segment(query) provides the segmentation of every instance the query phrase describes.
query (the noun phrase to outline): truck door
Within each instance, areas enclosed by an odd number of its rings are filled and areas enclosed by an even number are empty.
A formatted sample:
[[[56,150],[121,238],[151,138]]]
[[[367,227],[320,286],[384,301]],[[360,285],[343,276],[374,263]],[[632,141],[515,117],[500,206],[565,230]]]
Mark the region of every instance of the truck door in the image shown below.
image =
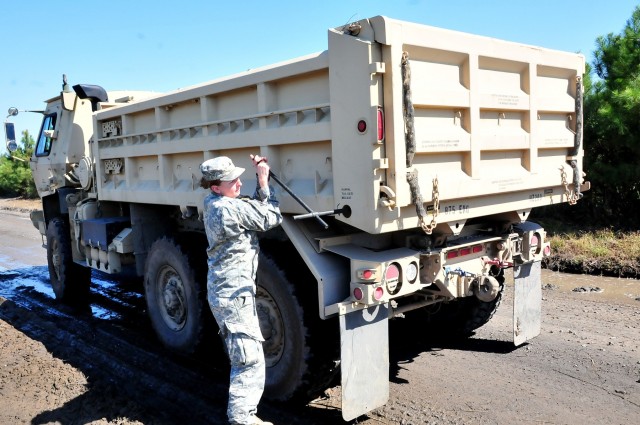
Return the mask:
[[[51,166],[51,160],[50,156],[57,122],[57,112],[53,112],[45,115],[44,117],[30,164],[37,191],[42,196],[49,193],[51,184],[50,177],[52,177],[50,172]]]

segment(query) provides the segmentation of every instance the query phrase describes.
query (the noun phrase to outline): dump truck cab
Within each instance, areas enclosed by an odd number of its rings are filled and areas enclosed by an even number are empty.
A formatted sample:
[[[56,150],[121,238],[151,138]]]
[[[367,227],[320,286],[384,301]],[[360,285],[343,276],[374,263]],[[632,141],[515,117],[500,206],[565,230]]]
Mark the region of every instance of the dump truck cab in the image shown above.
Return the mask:
[[[63,89],[59,95],[45,101],[46,105],[43,115],[43,120],[36,141],[34,152],[30,162],[33,176],[37,191],[42,198],[53,194],[59,189],[65,187],[81,187],[90,176],[92,167],[89,150],[90,141],[93,134],[93,113],[99,109],[109,108],[129,102],[137,98],[149,97],[153,93],[141,92],[124,92],[116,91],[108,93],[99,86],[84,84],[75,85],[72,90],[63,75]]]
[[[76,170],[82,158],[87,155],[89,140],[93,131],[92,114],[92,105],[90,101],[78,99],[75,93],[66,88],[57,96],[47,100],[44,115],[31,161],[31,167],[36,188],[41,197],[45,197],[54,193],[57,189],[67,186],[74,187],[78,185]]]

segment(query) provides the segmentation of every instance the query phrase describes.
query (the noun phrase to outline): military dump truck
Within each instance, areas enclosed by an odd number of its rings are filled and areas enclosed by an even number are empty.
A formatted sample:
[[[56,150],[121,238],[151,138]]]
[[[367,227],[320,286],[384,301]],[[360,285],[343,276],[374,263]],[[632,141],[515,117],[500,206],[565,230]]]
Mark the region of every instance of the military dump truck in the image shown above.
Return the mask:
[[[45,239],[50,275],[56,298],[75,302],[88,299],[92,270],[110,274],[131,274],[142,277],[149,318],[160,342],[174,351],[191,352],[213,334],[206,298],[206,239],[202,221],[205,190],[199,186],[201,162],[226,155],[237,165],[251,170],[250,153],[267,157],[273,173],[272,181],[285,219],[281,227],[262,235],[257,296],[267,367],[266,395],[277,400],[318,393],[341,373],[343,418],[347,421],[384,404],[389,396],[389,320],[395,318],[417,339],[439,329],[465,336],[489,321],[501,301],[507,269],[514,269],[514,344],[521,344],[539,334],[541,326],[541,260],[551,252],[544,229],[528,220],[533,207],[577,202],[588,187],[582,168],[582,56],[410,23],[378,16],[328,30],[328,50],[164,94],[109,93],[97,85],[65,85],[60,95],[48,100],[31,165],[43,208],[30,217]],[[246,172],[243,190],[249,196],[254,190],[252,173]]]

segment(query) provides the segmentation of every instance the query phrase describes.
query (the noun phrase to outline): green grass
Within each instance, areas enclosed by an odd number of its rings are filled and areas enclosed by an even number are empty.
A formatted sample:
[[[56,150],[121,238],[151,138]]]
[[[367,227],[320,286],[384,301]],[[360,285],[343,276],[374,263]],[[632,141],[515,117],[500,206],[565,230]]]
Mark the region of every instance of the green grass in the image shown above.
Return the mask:
[[[600,229],[589,232],[581,231],[573,231],[557,233],[550,231],[548,236],[550,240],[552,251],[552,255],[546,264],[551,268],[574,272],[591,273],[614,276],[627,277],[640,277],[640,232],[618,232],[608,229]]]

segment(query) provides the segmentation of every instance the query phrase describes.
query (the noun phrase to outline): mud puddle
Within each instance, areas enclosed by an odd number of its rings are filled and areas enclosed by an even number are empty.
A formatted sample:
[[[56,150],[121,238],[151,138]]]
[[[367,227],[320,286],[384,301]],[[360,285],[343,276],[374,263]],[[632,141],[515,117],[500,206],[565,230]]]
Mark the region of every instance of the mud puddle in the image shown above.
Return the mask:
[[[542,272],[542,279],[543,289],[548,290],[554,290],[572,297],[581,297],[581,299],[587,299],[600,302],[614,302],[623,304],[636,305],[640,307],[640,280],[599,276],[571,274],[556,272],[545,269]]]

